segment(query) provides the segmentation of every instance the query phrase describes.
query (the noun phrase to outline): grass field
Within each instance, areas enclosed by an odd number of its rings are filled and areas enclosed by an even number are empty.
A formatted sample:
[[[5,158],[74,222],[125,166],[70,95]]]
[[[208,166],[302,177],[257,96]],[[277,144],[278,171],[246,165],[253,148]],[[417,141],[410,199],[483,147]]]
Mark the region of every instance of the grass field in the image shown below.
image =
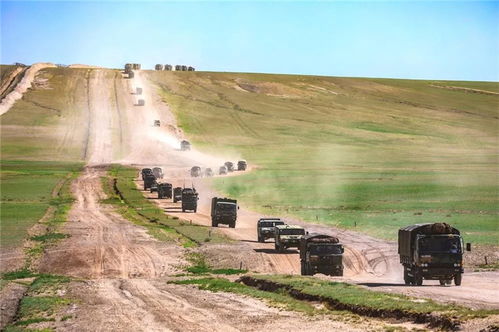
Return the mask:
[[[398,227],[414,223],[439,221],[451,223],[462,230],[466,241],[499,245],[499,182],[498,173],[499,83],[344,78],[261,74],[148,72],[149,78],[158,85],[165,100],[175,112],[182,128],[197,147],[205,151],[246,159],[258,169],[244,176],[214,179],[214,186],[225,194],[239,199],[253,209],[270,214],[293,217],[354,229],[387,239],[395,239]]]
[[[27,229],[42,217],[47,209],[51,205],[58,205],[58,200],[52,197],[52,191],[55,186],[72,174],[78,172],[81,167],[80,163],[32,161],[10,161],[2,160],[0,175],[1,206],[0,211],[0,248],[7,248],[21,245],[27,233]]]

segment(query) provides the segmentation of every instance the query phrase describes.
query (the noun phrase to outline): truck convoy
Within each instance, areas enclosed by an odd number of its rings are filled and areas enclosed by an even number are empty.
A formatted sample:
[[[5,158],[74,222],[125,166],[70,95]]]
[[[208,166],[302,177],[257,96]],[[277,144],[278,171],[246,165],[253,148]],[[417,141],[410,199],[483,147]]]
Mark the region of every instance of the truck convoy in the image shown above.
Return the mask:
[[[198,194],[194,188],[184,188],[182,191],[181,197],[182,205],[182,212],[184,212],[188,210],[195,212],[197,212],[197,210]]]
[[[288,248],[294,247],[297,248],[299,247],[300,240],[303,235],[305,235],[305,230],[302,226],[286,225],[278,225],[274,227],[275,233],[274,237],[275,239],[275,250],[281,252]]]
[[[218,227],[219,224],[227,224],[231,228],[235,228],[237,217],[237,212],[238,208],[237,204],[237,200],[225,198],[212,197],[211,212],[212,227]]]
[[[172,198],[172,184],[168,183],[160,183],[157,185],[158,199],[168,198]]]
[[[299,244],[301,271],[301,275],[313,275],[316,273],[322,273],[326,275],[337,276],[343,276],[343,269],[342,258],[344,250],[343,246],[339,242],[338,238],[332,236],[321,234],[314,234],[312,235],[305,235],[301,237]]]
[[[265,240],[270,238],[274,239],[275,235],[275,229],[274,231],[275,226],[279,225],[283,225],[286,223],[279,218],[262,218],[258,220],[257,225],[257,234],[258,242],[265,242]]]
[[[461,285],[463,269],[462,259],[463,253],[463,242],[459,230],[445,223],[429,223],[427,224],[416,224],[399,229],[398,238],[398,252],[400,256],[400,261],[404,268],[404,281],[406,285],[415,285],[419,286],[423,284],[423,279],[432,280],[439,280],[441,285],[450,284],[453,278],[456,287]]]

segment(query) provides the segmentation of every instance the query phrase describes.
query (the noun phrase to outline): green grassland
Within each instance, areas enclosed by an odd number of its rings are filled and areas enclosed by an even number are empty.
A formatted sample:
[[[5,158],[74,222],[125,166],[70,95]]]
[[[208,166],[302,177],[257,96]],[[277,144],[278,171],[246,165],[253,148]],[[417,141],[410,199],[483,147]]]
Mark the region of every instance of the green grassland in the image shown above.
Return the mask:
[[[78,163],[35,161],[14,161],[2,160],[0,175],[0,188],[1,196],[0,209],[0,248],[7,248],[21,245],[24,238],[26,237],[28,228],[42,217],[49,206],[52,205],[57,208],[61,202],[59,202],[59,196],[52,198],[52,191],[55,186],[79,171],[82,165]]]
[[[197,147],[208,152],[246,159],[258,169],[243,176],[213,179],[216,189],[241,200],[245,205],[264,213],[301,218],[365,232],[381,238],[395,239],[398,227],[412,223],[441,221],[451,223],[462,230],[466,241],[498,245],[499,231],[498,133],[499,123],[499,83],[403,80],[257,74],[190,72],[148,72],[148,78],[158,86],[165,101],[172,107],[182,128]],[[484,90],[486,94],[440,87],[457,87]]]

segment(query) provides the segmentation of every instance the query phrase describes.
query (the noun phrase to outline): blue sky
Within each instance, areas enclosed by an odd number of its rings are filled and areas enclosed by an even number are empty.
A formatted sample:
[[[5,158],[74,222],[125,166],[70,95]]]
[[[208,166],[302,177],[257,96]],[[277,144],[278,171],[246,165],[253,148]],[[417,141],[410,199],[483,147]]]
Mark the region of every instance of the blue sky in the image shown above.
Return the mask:
[[[225,1],[179,2],[111,1],[104,2],[22,1],[1,1],[1,46],[0,55],[2,63],[47,61],[66,64],[81,63],[120,68],[125,62],[139,62],[149,69],[156,63],[185,64],[195,66],[198,70],[215,71],[286,73],[340,76],[382,77],[430,79],[488,80],[499,81],[499,2],[459,1],[413,2],[326,2],[266,1],[240,2]]]

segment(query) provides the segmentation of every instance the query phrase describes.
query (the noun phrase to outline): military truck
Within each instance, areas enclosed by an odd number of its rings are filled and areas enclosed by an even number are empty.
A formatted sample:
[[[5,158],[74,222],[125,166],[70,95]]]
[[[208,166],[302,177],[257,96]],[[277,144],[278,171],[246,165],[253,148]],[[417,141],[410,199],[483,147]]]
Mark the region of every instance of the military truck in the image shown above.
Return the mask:
[[[161,123],[160,124],[160,120],[154,120],[154,126],[156,127],[160,127]]]
[[[136,89],[135,94],[137,95],[141,95],[143,91],[143,89],[139,87],[136,87]]]
[[[142,180],[144,180],[146,175],[149,174],[153,174],[153,172],[151,168],[144,168],[141,170],[141,174]]]
[[[137,106],[144,106],[145,104],[145,100],[143,99],[138,99]]]
[[[133,71],[134,70],[140,70],[141,68],[141,64],[134,63],[135,64],[132,64]]]
[[[175,67],[175,71],[181,71],[181,65],[176,65]]]
[[[184,188],[182,191],[181,202],[182,200],[182,212],[184,212],[188,210],[195,212],[197,211],[197,203],[199,199],[198,194],[194,188]]]
[[[262,218],[258,220],[257,225],[257,234],[258,242],[265,242],[266,239],[271,238],[273,239],[275,236],[275,229],[274,229],[276,225],[282,225],[286,224],[279,218]]]
[[[200,177],[202,175],[202,171],[200,167],[198,166],[193,166],[190,171],[191,177]]]
[[[168,64],[165,64],[164,66],[164,70],[167,71],[172,71],[172,65]]]
[[[144,190],[148,190],[149,189],[154,185],[156,185],[156,177],[152,174],[146,174],[144,178]]]
[[[172,184],[168,183],[159,183],[157,187],[158,197],[158,199],[168,198],[172,198]]]
[[[189,71],[195,71],[195,68],[191,66],[190,66],[186,69]]]
[[[423,279],[432,280],[439,280],[441,285],[450,284],[453,278],[456,287],[461,285],[463,269],[463,242],[459,230],[445,223],[429,223],[425,224],[418,224],[412,225],[399,229],[398,238],[398,252],[400,256],[400,261],[404,268],[404,281],[406,285],[423,285]],[[466,248],[471,249],[468,243]]]
[[[158,179],[162,179],[164,175],[163,176],[163,172],[161,168],[159,167],[154,167],[152,170],[153,175]]]
[[[237,170],[240,171],[245,171],[247,168],[247,162],[243,160],[239,160],[241,161],[238,161],[237,166]]]
[[[182,65],[181,68],[182,71],[187,71],[187,66],[186,65]]]
[[[227,224],[231,228],[235,228],[237,217],[237,211],[239,208],[237,205],[237,200],[226,198],[212,197],[211,212],[212,227],[218,227],[219,224]]]
[[[301,268],[301,275],[313,275],[316,273],[321,273],[332,276],[343,276],[343,270],[342,258],[344,249],[338,238],[329,235],[319,234],[307,234],[301,237],[299,245]]]
[[[160,71],[162,71],[164,67],[163,66],[162,64],[156,64],[155,66],[155,70]]]
[[[303,227],[299,226],[291,225],[277,225],[274,232],[275,232],[274,236],[275,242],[275,250],[282,252],[286,249],[293,247],[298,248],[301,237],[305,235],[305,231]]]
[[[225,166],[220,166],[219,171],[219,175],[226,175],[227,173],[227,167]]]
[[[214,174],[212,169],[210,168],[206,168],[204,173],[205,177],[212,177]]]
[[[173,202],[176,203],[182,200],[182,187],[175,187],[173,190]]]
[[[180,147],[181,151],[187,151],[191,149],[191,143],[186,140],[182,140],[180,144]]]
[[[133,71],[129,71],[128,74],[128,78],[130,79],[134,78],[134,72]]]
[[[232,162],[228,161],[223,164],[226,166],[228,172],[233,172],[234,170],[234,164]]]

